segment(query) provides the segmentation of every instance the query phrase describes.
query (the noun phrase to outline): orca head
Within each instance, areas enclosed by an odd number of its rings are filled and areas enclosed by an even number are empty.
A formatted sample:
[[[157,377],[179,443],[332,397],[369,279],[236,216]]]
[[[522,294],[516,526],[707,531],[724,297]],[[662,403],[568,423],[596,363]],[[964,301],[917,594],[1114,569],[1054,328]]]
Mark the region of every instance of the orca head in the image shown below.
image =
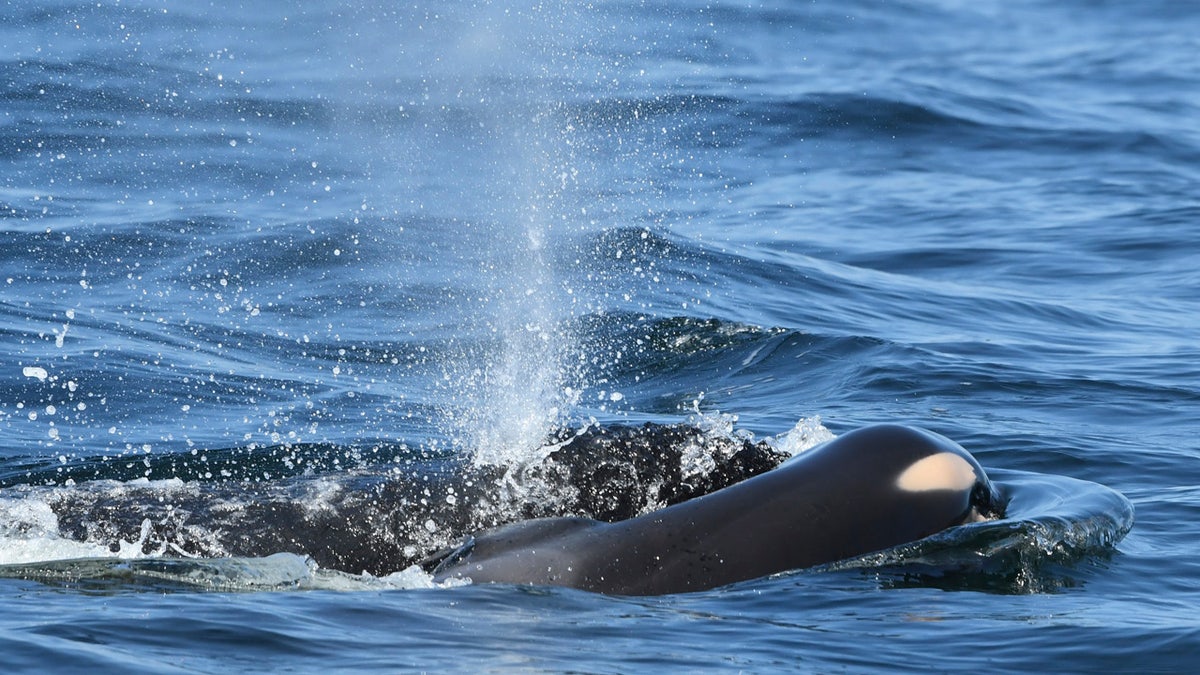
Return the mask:
[[[880,548],[923,538],[950,527],[994,519],[1003,515],[1003,500],[978,461],[958,444],[936,433],[907,426],[886,424],[862,428],[840,436],[828,444],[840,446],[838,464],[845,483],[836,489],[858,501],[860,539],[865,545],[868,541]]]
[[[915,460],[902,470],[896,478],[894,487],[901,492],[917,496],[926,495],[931,497],[956,495],[965,496],[965,508],[960,523],[982,522],[1000,517],[1003,510],[1002,500],[980,465],[970,454],[955,445],[954,449],[943,449]]]
[[[958,525],[995,519],[1003,515],[1004,504],[1000,495],[977,460],[960,445],[941,435],[921,429],[901,427],[903,465],[898,469],[893,486],[896,492],[916,505],[937,505],[943,512],[956,514],[948,525]]]

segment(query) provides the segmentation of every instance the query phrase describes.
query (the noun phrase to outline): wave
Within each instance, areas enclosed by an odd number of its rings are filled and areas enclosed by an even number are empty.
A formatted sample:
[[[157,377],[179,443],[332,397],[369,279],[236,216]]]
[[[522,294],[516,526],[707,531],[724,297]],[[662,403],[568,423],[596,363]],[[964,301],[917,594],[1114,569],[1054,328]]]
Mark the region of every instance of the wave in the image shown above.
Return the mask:
[[[150,592],[203,591],[358,590],[403,590],[435,587],[432,576],[417,566],[379,577],[364,573],[355,575],[319,567],[309,558],[291,553],[279,553],[263,557],[231,557],[199,559],[152,557],[136,558],[95,557],[14,564],[0,567],[0,576],[34,580],[49,585],[66,586],[87,592],[140,591]],[[440,584],[444,587],[460,584]]]
[[[868,571],[889,586],[917,585],[1008,593],[1031,593],[1050,592],[1076,584],[1071,566],[1088,556],[1107,556],[1134,525],[1134,508],[1122,494],[1099,484],[1063,476],[1007,470],[988,471],[1007,502],[1005,518],[956,527],[923,540],[820,568],[825,571],[855,569]]]

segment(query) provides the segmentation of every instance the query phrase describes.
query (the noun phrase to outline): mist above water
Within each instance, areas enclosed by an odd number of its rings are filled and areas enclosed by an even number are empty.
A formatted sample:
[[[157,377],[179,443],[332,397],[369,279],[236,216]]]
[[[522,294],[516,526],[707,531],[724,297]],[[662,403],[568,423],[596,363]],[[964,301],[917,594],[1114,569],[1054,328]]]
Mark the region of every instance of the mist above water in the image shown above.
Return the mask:
[[[358,10],[353,34],[344,38],[330,70],[350,75],[355,84],[338,77],[337,85],[350,113],[337,121],[338,133],[370,175],[371,213],[384,212],[402,225],[396,233],[398,247],[434,257],[415,270],[407,260],[395,264],[397,295],[406,299],[413,285],[419,294],[408,303],[424,313],[423,303],[446,307],[441,324],[407,329],[436,330],[442,351],[434,360],[443,375],[433,396],[440,404],[434,425],[453,446],[485,463],[511,464],[534,460],[550,432],[567,422],[582,400],[618,407],[621,394],[604,383],[605,358],[623,351],[571,331],[584,316],[609,311],[609,292],[627,301],[640,293],[629,285],[658,285],[658,275],[622,247],[619,236],[574,248],[592,234],[613,228],[654,228],[652,169],[669,161],[671,141],[665,127],[646,125],[644,105],[635,93],[646,74],[632,63],[645,38],[623,33],[596,8],[567,2],[469,3],[465,11],[436,11],[386,7]],[[401,37],[381,31],[370,16],[376,10],[409,27]],[[587,257],[588,275],[564,268]],[[435,292],[425,289],[430,279],[441,279]]]
[[[447,198],[466,207],[461,224],[474,248],[465,262],[478,267],[471,274],[488,280],[486,294],[468,317],[467,332],[482,338],[488,348],[479,360],[469,357],[447,367],[446,393],[452,400],[451,435],[481,463],[505,464],[529,460],[574,403],[577,388],[569,387],[565,361],[573,340],[563,326],[575,310],[576,290],[565,288],[550,252],[555,240],[576,230],[578,212],[568,212],[579,174],[575,140],[562,95],[599,73],[582,74],[588,60],[584,12],[572,3],[534,3],[523,5],[481,3],[465,23],[435,26],[443,33],[423,56],[424,114],[434,116],[417,131],[423,147],[414,147],[416,157],[436,152],[433,162],[447,184]]]

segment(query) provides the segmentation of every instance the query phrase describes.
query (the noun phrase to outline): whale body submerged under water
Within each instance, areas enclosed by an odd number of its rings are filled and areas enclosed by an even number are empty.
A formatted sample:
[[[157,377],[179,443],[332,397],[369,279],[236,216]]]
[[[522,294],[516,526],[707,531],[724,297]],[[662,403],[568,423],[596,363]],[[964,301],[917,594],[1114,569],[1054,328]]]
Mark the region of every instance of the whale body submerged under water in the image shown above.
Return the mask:
[[[6,488],[6,495],[46,504],[53,515],[52,529],[67,539],[97,545],[136,554],[187,557],[262,557],[282,552],[304,555],[322,568],[381,576],[409,567],[476,531],[528,519],[570,515],[617,522],[706,494],[775,468],[788,457],[765,442],[709,433],[692,426],[647,424],[643,426],[589,427],[580,432],[550,439],[550,451],[542,460],[511,466],[479,465],[465,458],[352,468],[330,473],[270,479],[186,480],[98,480],[57,487],[21,485]],[[687,456],[700,456],[706,460],[701,468],[689,468]],[[35,525],[12,521],[6,529],[29,531]],[[270,448],[254,451],[260,455],[270,454]]]

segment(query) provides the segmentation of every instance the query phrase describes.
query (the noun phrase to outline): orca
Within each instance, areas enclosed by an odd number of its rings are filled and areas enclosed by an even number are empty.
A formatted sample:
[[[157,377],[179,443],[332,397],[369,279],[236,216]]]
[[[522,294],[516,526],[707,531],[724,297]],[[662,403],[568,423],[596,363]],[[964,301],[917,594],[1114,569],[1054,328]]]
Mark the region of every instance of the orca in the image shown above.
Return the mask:
[[[1003,501],[978,462],[962,446],[936,433],[912,427],[888,424],[866,427],[845,434],[801,454],[775,468],[719,490],[617,523],[581,517],[531,519],[482,532],[422,562],[438,582],[466,578],[475,583],[503,583],[570,587],[614,595],[656,595],[701,591],[783,572],[825,564],[913,542],[952,527],[1002,517]]]
[[[410,457],[390,465],[321,471],[321,457],[342,457],[343,447],[294,445],[253,449],[254,462],[245,459],[250,449],[211,449],[201,454],[198,470],[168,453],[153,473],[171,479],[146,482],[143,463],[106,463],[104,478],[59,486],[5,486],[6,499],[19,498],[50,506],[59,536],[116,550],[135,548],[143,556],[224,557],[261,557],[283,552],[305,556],[321,568],[382,576],[400,571],[462,540],[469,533],[534,518],[576,515],[613,523],[692,499],[773,469],[788,458],[765,441],[707,433],[691,424],[650,424],[636,425],[593,425],[577,430],[562,429],[546,440],[546,448],[556,448],[539,461],[510,465],[478,465],[467,456],[434,460]],[[36,524],[23,521],[24,508],[11,515],[0,502],[0,530],[24,531]],[[264,472],[281,473],[288,467],[270,463],[270,457],[305,457],[297,475],[264,478]],[[685,471],[684,453],[700,454],[711,460],[701,471]],[[230,477],[204,478],[202,472],[217,471]],[[403,456],[405,447],[391,450]]]

